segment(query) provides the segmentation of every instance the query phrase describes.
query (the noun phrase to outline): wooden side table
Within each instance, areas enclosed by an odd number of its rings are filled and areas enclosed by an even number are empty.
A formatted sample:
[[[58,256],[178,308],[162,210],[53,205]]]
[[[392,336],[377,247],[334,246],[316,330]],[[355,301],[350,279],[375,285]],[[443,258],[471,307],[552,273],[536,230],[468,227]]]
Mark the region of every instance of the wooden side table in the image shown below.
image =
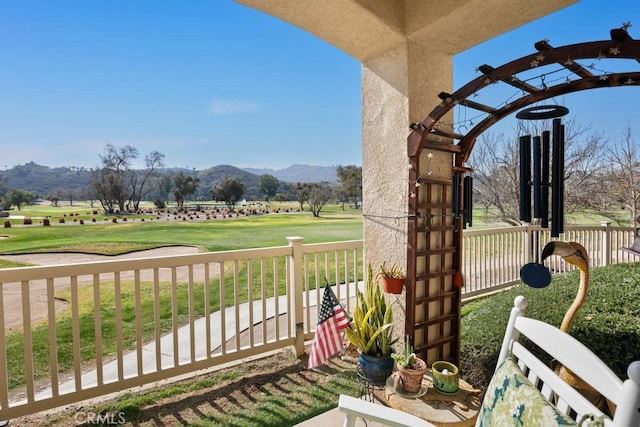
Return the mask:
[[[385,395],[389,406],[407,412],[425,420],[439,427],[467,427],[475,424],[481,404],[480,390],[475,389],[461,378],[459,391],[452,395],[445,395],[436,391],[432,384],[431,370],[428,370],[423,380],[423,386],[426,386],[426,393],[419,397],[408,397],[394,390],[395,372],[387,381]]]

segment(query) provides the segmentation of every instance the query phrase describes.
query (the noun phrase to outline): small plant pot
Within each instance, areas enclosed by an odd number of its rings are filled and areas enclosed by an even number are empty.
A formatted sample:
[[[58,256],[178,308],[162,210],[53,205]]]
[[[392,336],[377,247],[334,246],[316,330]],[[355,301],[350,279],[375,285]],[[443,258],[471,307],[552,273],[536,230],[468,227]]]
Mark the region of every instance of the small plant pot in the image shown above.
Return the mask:
[[[405,392],[409,394],[415,394],[421,391],[422,384],[424,375],[427,370],[427,365],[422,359],[416,358],[414,362],[414,369],[403,367],[397,365],[395,366],[399,382]]]
[[[452,363],[444,361],[437,361],[432,363],[432,371],[433,385],[437,392],[444,394],[453,394],[458,392],[459,388],[459,372],[457,367]]]
[[[395,278],[384,276],[382,276],[383,291],[387,293],[397,294],[401,294],[406,279],[402,278]]]

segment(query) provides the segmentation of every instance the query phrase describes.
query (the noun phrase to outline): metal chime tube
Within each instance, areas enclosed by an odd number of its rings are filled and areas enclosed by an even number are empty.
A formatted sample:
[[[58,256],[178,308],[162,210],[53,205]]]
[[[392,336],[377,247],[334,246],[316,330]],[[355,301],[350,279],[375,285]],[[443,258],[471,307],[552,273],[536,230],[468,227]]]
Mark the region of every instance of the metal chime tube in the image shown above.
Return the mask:
[[[551,234],[552,237],[559,237],[562,217],[561,211],[562,207],[562,198],[561,193],[563,189],[563,182],[562,159],[563,155],[561,139],[561,125],[559,119],[553,119],[552,136],[552,148],[553,152],[552,157],[552,181]]]
[[[564,191],[565,163],[565,159],[564,155],[565,151],[565,126],[561,124],[561,119],[555,119],[554,122],[557,121],[559,128],[559,141],[560,149],[559,147],[560,156],[559,160],[560,164],[560,170],[559,197],[558,195],[559,203],[559,218],[558,231],[560,234],[564,233]]]
[[[520,136],[520,177],[520,221],[531,222],[531,190],[530,186],[531,176],[531,135]]]
[[[541,140],[540,136],[534,136],[533,139],[533,206],[533,218],[542,218],[542,208],[541,203],[542,199],[541,188]]]
[[[453,192],[452,199],[454,218],[456,222],[460,215],[460,209],[461,177],[460,173],[454,173],[453,178]]]
[[[463,202],[465,213],[465,224],[468,224],[470,228],[472,225],[472,218],[473,196],[473,178],[470,176],[464,176],[464,197]]]
[[[550,131],[543,131],[542,136],[541,180],[542,180],[541,197],[541,227],[548,228],[549,224],[549,198],[550,178],[549,174],[550,158]]]

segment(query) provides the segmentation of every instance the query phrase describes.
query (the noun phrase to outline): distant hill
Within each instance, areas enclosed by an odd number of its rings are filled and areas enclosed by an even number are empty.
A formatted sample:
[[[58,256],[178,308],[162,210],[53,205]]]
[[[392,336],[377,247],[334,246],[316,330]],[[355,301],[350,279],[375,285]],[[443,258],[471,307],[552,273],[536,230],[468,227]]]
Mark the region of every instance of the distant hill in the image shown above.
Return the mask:
[[[90,189],[91,175],[91,171],[85,168],[65,167],[61,167],[51,168],[47,166],[39,165],[33,162],[26,163],[28,164],[15,166],[5,171],[0,171],[0,178],[5,178],[5,185],[6,189],[19,189],[29,191],[40,197],[45,197],[49,194],[67,193],[72,192],[77,195],[75,198],[83,197],[80,195]]]
[[[18,165],[6,170],[0,170],[0,179],[4,179],[5,189],[19,189],[31,192],[42,198],[50,194],[56,194],[65,199],[72,194],[74,199],[88,198],[88,194],[91,184],[91,170],[83,167],[60,167],[52,168],[31,162],[24,165]],[[313,166],[307,165],[293,165],[287,168],[278,170],[268,169],[242,169],[229,165],[220,165],[202,170],[193,170],[182,168],[167,168],[159,170],[159,174],[168,173],[173,176],[181,171],[186,174],[195,174],[200,181],[196,197],[205,200],[210,198],[209,190],[226,175],[239,176],[246,185],[248,197],[257,193],[257,183],[260,175],[271,174],[284,183],[280,191],[285,193],[288,189],[288,183],[306,182],[324,182],[337,183],[336,167]]]
[[[322,182],[337,183],[338,179],[335,166],[318,166],[298,164],[295,164],[286,168],[277,170],[266,168],[262,169],[248,168],[244,168],[244,170],[251,173],[259,176],[260,175],[267,174],[275,176],[278,180],[293,183],[299,183]]]
[[[197,176],[200,180],[197,193],[196,191],[196,199],[201,198],[207,201],[210,197],[210,191],[214,185],[226,176],[237,176],[242,180],[246,187],[249,195],[256,192],[255,190],[259,177],[256,175],[230,165],[221,165],[199,171],[197,171]]]

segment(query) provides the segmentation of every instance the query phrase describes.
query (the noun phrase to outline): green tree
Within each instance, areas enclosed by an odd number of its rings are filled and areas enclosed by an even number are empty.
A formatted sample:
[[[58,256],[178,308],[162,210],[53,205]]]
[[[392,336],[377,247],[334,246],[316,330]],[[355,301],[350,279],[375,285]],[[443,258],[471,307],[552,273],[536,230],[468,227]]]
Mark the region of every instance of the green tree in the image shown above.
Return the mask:
[[[322,183],[320,184],[311,184],[310,187],[308,201],[311,211],[314,217],[320,217],[320,212],[326,203],[330,200],[332,195],[332,189],[328,184]]]
[[[240,200],[246,191],[246,186],[239,177],[226,175],[228,176],[223,177],[219,183],[212,188],[211,193],[212,199],[216,201],[224,201],[227,206],[233,211],[236,203]]]
[[[280,186],[280,182],[274,175],[264,174],[259,177],[258,182],[258,188],[265,196],[265,200],[268,201],[276,194]]]
[[[57,207],[60,197],[55,194],[49,194],[45,199],[51,202],[51,205]]]
[[[169,173],[166,173],[160,176],[156,184],[156,188],[157,196],[158,200],[165,204],[168,200],[174,186],[174,181]]]
[[[6,196],[7,200],[10,205],[15,205],[20,212],[22,205],[28,205],[33,203],[35,199],[35,195],[32,193],[27,191],[16,189],[10,189]]]
[[[290,187],[290,192],[298,202],[300,206],[300,211],[304,210],[304,204],[308,201],[311,188],[310,184],[306,183],[298,183]]]
[[[359,203],[362,199],[362,168],[354,165],[348,165],[346,166],[338,166],[336,170],[337,175],[342,187],[341,192],[344,197],[341,198],[353,201],[355,207],[359,208]],[[343,208],[344,210],[344,203]]]
[[[341,204],[343,212],[345,210],[345,206],[351,199],[347,189],[343,185],[339,185],[334,188],[333,194],[339,204]]]
[[[182,209],[185,201],[186,197],[195,193],[197,189],[199,183],[199,179],[190,175],[186,175],[181,171],[174,177],[174,181],[173,194],[178,206],[177,205],[178,209]]]
[[[7,191],[6,186],[6,178],[2,176],[0,176],[0,210],[8,209],[10,206],[7,201],[5,196]]]

